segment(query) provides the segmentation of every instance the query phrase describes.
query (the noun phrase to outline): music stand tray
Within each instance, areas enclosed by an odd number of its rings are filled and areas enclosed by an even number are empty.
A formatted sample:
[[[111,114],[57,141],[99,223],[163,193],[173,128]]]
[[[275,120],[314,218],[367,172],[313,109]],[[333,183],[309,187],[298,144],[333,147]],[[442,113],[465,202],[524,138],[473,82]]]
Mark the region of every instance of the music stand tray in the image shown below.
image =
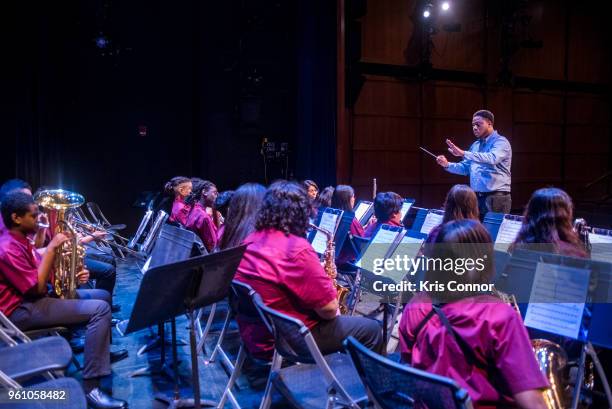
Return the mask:
[[[147,328],[154,324],[172,319],[182,314],[188,314],[190,321],[190,344],[192,367],[192,385],[194,392],[194,399],[180,399],[178,385],[178,373],[176,355],[176,344],[173,345],[175,382],[173,399],[161,399],[170,401],[170,407],[200,407],[200,397],[199,376],[195,337],[194,312],[197,308],[201,308],[219,301],[227,295],[234,275],[247,246],[240,246],[212,254],[197,257],[173,263],[151,268],[143,278],[125,334]],[[206,405],[215,406],[214,402],[206,401]]]

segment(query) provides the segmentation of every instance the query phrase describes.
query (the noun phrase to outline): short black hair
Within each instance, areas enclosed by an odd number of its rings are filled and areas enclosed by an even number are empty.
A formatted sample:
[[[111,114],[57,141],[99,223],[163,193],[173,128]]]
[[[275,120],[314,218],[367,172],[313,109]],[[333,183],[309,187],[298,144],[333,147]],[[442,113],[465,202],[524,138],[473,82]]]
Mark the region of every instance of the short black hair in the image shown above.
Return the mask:
[[[2,202],[4,197],[10,192],[17,190],[25,189],[32,190],[31,186],[23,180],[19,179],[10,179],[3,184],[0,188],[0,202]]]
[[[374,202],[374,210],[378,223],[387,223],[391,219],[392,215],[400,211],[402,206],[402,197],[398,194],[394,192],[381,192],[376,195]]]
[[[273,183],[267,190],[264,196],[262,205],[254,228],[258,231],[269,228],[276,229],[288,234],[304,237],[308,227],[310,214],[312,209],[306,191],[302,185],[289,181],[281,180]]]
[[[494,115],[491,111],[485,110],[477,110],[473,115],[473,117],[478,116],[479,116],[490,121],[492,125],[494,122]]]
[[[13,213],[17,214],[19,216],[23,216],[30,210],[30,206],[35,203],[31,195],[18,191],[12,191],[6,194],[0,206],[0,210],[5,226],[10,229],[15,226],[11,217]]]

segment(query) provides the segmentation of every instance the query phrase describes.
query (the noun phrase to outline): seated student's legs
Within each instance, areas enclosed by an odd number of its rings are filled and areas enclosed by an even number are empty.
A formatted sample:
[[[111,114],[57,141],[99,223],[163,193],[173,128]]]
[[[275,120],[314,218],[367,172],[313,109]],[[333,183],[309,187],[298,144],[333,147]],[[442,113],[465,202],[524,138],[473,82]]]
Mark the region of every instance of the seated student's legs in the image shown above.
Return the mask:
[[[107,300],[91,299],[78,299],[68,300],[45,297],[37,300],[24,302],[8,317],[17,327],[23,330],[56,326],[66,326],[82,324],[86,324],[83,378],[88,379],[109,375],[111,371],[110,362],[110,337],[111,309]],[[104,296],[101,291],[98,295]]]
[[[89,271],[91,278],[96,280],[96,289],[106,290],[108,292],[112,295],[115,286],[116,278],[116,272],[115,267],[111,264],[99,260],[87,254],[84,261],[85,262],[85,266]]]
[[[311,329],[311,332],[320,349],[323,354],[328,354],[334,352],[343,350],[343,342],[347,337],[352,336],[368,348],[378,353],[382,353],[384,348],[382,333],[382,329],[379,323],[372,319],[361,317],[343,316],[339,316],[332,320],[324,320]]]

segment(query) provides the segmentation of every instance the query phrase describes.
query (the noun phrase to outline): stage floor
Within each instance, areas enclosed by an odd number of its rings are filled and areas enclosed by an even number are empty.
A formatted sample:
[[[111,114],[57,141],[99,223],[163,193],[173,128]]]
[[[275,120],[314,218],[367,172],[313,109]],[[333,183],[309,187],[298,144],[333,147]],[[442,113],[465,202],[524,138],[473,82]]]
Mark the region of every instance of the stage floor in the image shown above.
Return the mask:
[[[112,365],[113,373],[103,384],[104,389],[108,390],[112,389],[113,396],[127,400],[131,409],[164,408],[168,405],[154,398],[159,394],[169,397],[173,396],[173,379],[165,375],[129,377],[132,372],[148,365],[156,365],[160,358],[160,347],[156,348],[140,356],[136,355],[139,348],[151,340],[152,331],[144,330],[123,337],[113,328],[111,351],[123,348],[129,350],[129,357]],[[137,265],[133,260],[119,261],[117,267],[117,284],[115,289],[114,302],[120,304],[122,309],[113,316],[122,320],[129,318],[138,290],[141,278],[141,274]],[[220,362],[206,364],[201,354],[199,360],[201,398],[218,402],[228,378]],[[258,408],[262,395],[267,375],[265,367],[249,376],[256,389],[251,386],[246,376],[242,374],[238,381],[239,391],[234,388],[236,398],[243,408]],[[178,347],[180,388],[180,397],[192,397],[191,380],[191,363],[188,344]],[[216,341],[225,316],[227,305],[222,305],[217,311],[214,325],[206,343],[206,352],[209,356]],[[224,349],[233,361],[238,349],[238,336],[237,328],[234,322],[225,338]],[[183,316],[177,320],[177,337],[188,343],[187,319]],[[275,396],[274,401],[277,408],[287,407],[280,396]],[[166,362],[172,365],[172,348],[166,346]],[[71,367],[68,374],[80,380],[80,374]],[[170,338],[170,324],[166,325],[166,335]],[[76,356],[82,362],[82,353]],[[232,408],[227,402],[225,407]]]

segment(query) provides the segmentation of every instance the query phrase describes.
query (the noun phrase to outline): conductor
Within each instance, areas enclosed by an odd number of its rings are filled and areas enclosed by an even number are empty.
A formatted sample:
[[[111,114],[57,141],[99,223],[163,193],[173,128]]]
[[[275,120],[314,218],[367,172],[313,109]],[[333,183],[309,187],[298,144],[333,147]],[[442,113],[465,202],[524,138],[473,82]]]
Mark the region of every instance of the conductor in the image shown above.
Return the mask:
[[[494,129],[494,114],[487,110],[480,110],[474,113],[472,120],[472,130],[477,140],[470,146],[469,150],[462,150],[449,139],[446,140],[448,150],[452,155],[462,158],[461,162],[450,163],[443,154],[436,158],[437,163],[451,173],[462,175],[469,175],[471,187],[477,194],[481,221],[487,212],[509,213],[511,209],[511,168],[512,150],[509,141]]]

